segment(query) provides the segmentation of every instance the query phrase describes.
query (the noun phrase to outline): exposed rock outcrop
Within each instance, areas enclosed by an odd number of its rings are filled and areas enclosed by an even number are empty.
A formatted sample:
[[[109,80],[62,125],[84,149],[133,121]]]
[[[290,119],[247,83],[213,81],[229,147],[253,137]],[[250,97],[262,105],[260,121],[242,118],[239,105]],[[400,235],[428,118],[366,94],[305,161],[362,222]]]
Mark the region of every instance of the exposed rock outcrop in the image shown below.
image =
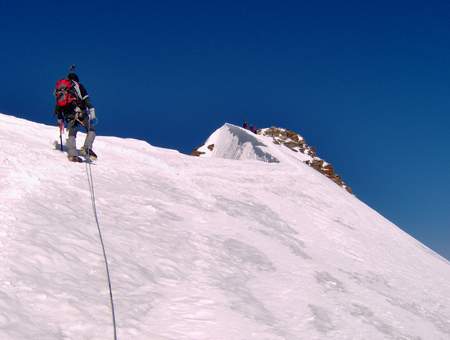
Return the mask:
[[[191,152],[192,157],[193,156],[197,156],[197,157],[202,155],[206,153],[198,150],[200,148],[197,148],[195,149]]]
[[[272,137],[275,144],[285,146],[294,152],[300,152],[311,157],[311,159],[304,162],[326,176],[337,184],[345,189],[350,193],[352,193],[352,189],[345,183],[339,175],[335,173],[333,166],[317,156],[317,153],[315,148],[307,144],[303,137],[293,131],[275,127],[264,129],[257,131],[260,135]]]

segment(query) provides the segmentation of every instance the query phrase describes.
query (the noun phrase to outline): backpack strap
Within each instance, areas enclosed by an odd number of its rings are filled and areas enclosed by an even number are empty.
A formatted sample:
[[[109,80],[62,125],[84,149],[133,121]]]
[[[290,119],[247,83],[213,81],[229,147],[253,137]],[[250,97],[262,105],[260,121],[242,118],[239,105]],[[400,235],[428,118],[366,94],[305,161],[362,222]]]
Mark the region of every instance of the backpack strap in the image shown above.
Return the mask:
[[[80,86],[76,81],[72,80],[71,81],[72,83],[78,98],[78,99],[83,100],[85,99],[83,98],[81,93]]]

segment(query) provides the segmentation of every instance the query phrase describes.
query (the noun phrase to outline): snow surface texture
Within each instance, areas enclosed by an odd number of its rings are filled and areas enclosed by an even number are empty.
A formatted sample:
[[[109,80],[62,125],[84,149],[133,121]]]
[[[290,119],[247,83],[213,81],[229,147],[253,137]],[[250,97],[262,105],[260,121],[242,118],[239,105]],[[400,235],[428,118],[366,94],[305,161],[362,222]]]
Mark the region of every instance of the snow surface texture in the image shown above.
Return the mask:
[[[248,142],[261,150],[253,152],[249,145],[241,148],[241,161],[218,158],[201,158],[182,155],[176,151],[154,147],[142,141],[99,136],[94,145],[100,160],[92,165],[99,217],[110,265],[119,339],[172,340],[204,340],[393,339],[450,339],[450,264],[318,172],[293,158],[295,154],[237,127],[232,127],[232,134],[217,132],[212,137],[226,139],[219,144],[231,146],[220,151],[224,157],[238,150],[233,145],[243,145]],[[112,339],[113,332],[105,269],[91,204],[85,164],[69,163],[65,154],[51,148],[58,137],[58,129],[0,114],[0,195],[2,203],[0,210],[0,339]],[[263,157],[267,162],[249,160]]]

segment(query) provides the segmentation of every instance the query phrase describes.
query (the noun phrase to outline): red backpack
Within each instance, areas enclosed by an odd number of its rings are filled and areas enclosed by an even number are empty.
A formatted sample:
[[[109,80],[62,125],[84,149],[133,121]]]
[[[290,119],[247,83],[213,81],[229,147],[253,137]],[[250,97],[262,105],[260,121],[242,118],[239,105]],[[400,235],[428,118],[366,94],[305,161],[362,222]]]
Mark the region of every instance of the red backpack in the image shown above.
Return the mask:
[[[56,104],[61,107],[64,107],[69,105],[73,102],[77,100],[77,95],[72,81],[67,79],[60,79],[62,80],[58,80],[56,84],[54,93],[56,98]]]

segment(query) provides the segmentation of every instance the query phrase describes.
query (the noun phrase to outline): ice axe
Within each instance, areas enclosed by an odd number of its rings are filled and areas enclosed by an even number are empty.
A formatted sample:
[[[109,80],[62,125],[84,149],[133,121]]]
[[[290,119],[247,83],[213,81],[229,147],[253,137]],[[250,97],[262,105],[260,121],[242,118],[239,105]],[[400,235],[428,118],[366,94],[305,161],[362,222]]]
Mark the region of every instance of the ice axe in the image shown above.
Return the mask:
[[[61,119],[59,122],[60,139],[60,151],[63,151],[63,146],[62,135],[64,132],[64,121]]]

